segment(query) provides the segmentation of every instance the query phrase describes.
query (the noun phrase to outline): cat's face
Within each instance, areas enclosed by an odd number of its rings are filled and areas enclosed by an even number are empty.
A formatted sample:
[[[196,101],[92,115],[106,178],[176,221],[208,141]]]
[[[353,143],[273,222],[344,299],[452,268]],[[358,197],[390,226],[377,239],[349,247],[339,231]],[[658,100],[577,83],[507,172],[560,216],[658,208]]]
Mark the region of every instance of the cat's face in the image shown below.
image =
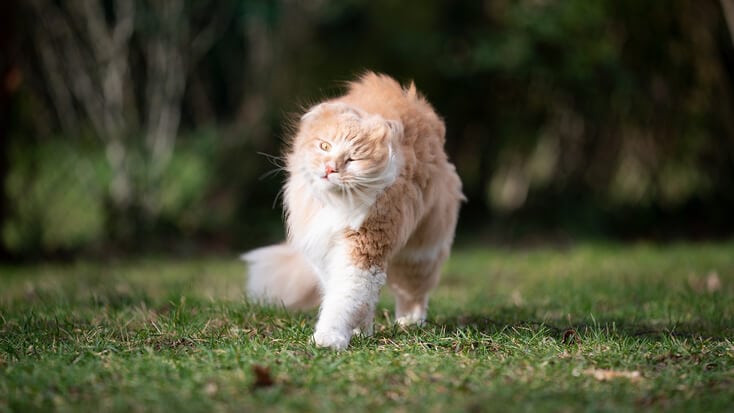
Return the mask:
[[[300,130],[295,143],[295,155],[300,157],[300,173],[305,173],[315,190],[350,196],[358,196],[381,190],[394,181],[397,170],[395,149],[403,127],[399,122],[386,120],[380,116],[368,114],[347,105],[339,103],[325,103],[317,106],[302,117]]]

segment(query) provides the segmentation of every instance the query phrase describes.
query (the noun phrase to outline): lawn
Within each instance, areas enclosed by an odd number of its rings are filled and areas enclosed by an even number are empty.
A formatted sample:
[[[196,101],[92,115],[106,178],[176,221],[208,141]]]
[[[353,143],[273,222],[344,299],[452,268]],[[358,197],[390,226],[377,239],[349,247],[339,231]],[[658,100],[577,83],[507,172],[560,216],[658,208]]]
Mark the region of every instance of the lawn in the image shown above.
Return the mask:
[[[380,302],[374,337],[357,337],[347,351],[339,353],[313,347],[309,340],[316,312],[291,314],[277,308],[261,308],[243,300],[244,267],[233,258],[181,259],[145,259],[111,262],[87,262],[0,267],[0,411],[342,411],[628,411],[632,410],[729,411],[734,405],[734,242],[713,244],[633,245],[590,243],[562,249],[546,248],[511,250],[494,247],[461,247],[454,252],[432,301],[427,325],[406,330],[392,325],[392,301],[387,293]]]

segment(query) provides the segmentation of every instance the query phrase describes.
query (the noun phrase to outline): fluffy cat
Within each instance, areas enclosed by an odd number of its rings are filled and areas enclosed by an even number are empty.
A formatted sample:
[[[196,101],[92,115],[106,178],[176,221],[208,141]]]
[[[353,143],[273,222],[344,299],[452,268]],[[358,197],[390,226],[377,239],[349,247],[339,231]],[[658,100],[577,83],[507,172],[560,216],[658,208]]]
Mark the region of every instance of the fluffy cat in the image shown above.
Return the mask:
[[[346,95],[316,105],[303,115],[286,157],[287,180],[284,193],[288,238],[287,243],[257,249],[242,256],[249,264],[248,292],[251,298],[297,309],[321,306],[313,338],[316,345],[341,350],[346,348],[355,333],[372,334],[375,307],[381,288],[386,282],[396,297],[395,319],[401,326],[425,321],[429,293],[438,282],[441,266],[448,256],[453,241],[459,206],[463,198],[460,180],[444,151],[445,125],[413,83],[405,89],[389,76],[369,72],[350,84]]]

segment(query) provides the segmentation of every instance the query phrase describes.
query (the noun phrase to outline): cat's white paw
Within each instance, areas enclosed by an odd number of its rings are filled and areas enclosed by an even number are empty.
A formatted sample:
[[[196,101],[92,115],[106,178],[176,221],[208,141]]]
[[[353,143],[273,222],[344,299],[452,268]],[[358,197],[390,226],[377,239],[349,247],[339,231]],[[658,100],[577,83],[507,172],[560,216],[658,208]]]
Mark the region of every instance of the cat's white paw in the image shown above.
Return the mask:
[[[422,326],[425,321],[425,316],[418,315],[414,314],[407,314],[396,319],[397,324],[402,327],[406,327],[412,325]]]
[[[323,331],[316,331],[313,337],[313,340],[316,345],[320,347],[327,347],[336,350],[342,350],[346,349],[350,341],[350,337],[333,331],[321,332]]]

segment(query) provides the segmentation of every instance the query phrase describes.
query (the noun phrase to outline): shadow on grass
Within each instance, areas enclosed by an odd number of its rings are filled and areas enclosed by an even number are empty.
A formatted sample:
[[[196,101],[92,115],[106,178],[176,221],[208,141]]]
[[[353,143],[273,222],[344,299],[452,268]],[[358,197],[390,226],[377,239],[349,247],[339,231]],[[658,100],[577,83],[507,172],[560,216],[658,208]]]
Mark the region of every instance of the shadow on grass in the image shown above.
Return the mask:
[[[734,325],[727,319],[712,320],[682,321],[643,320],[619,317],[588,317],[580,319],[570,320],[559,317],[540,317],[528,315],[539,313],[531,310],[507,306],[485,314],[471,313],[449,316],[440,316],[427,320],[426,327],[443,330],[448,334],[469,330],[489,335],[515,330],[523,330],[546,335],[564,342],[578,340],[580,336],[587,336],[591,334],[599,334],[610,337],[644,338],[650,340],[657,341],[673,337],[681,339],[723,340],[734,336]]]

